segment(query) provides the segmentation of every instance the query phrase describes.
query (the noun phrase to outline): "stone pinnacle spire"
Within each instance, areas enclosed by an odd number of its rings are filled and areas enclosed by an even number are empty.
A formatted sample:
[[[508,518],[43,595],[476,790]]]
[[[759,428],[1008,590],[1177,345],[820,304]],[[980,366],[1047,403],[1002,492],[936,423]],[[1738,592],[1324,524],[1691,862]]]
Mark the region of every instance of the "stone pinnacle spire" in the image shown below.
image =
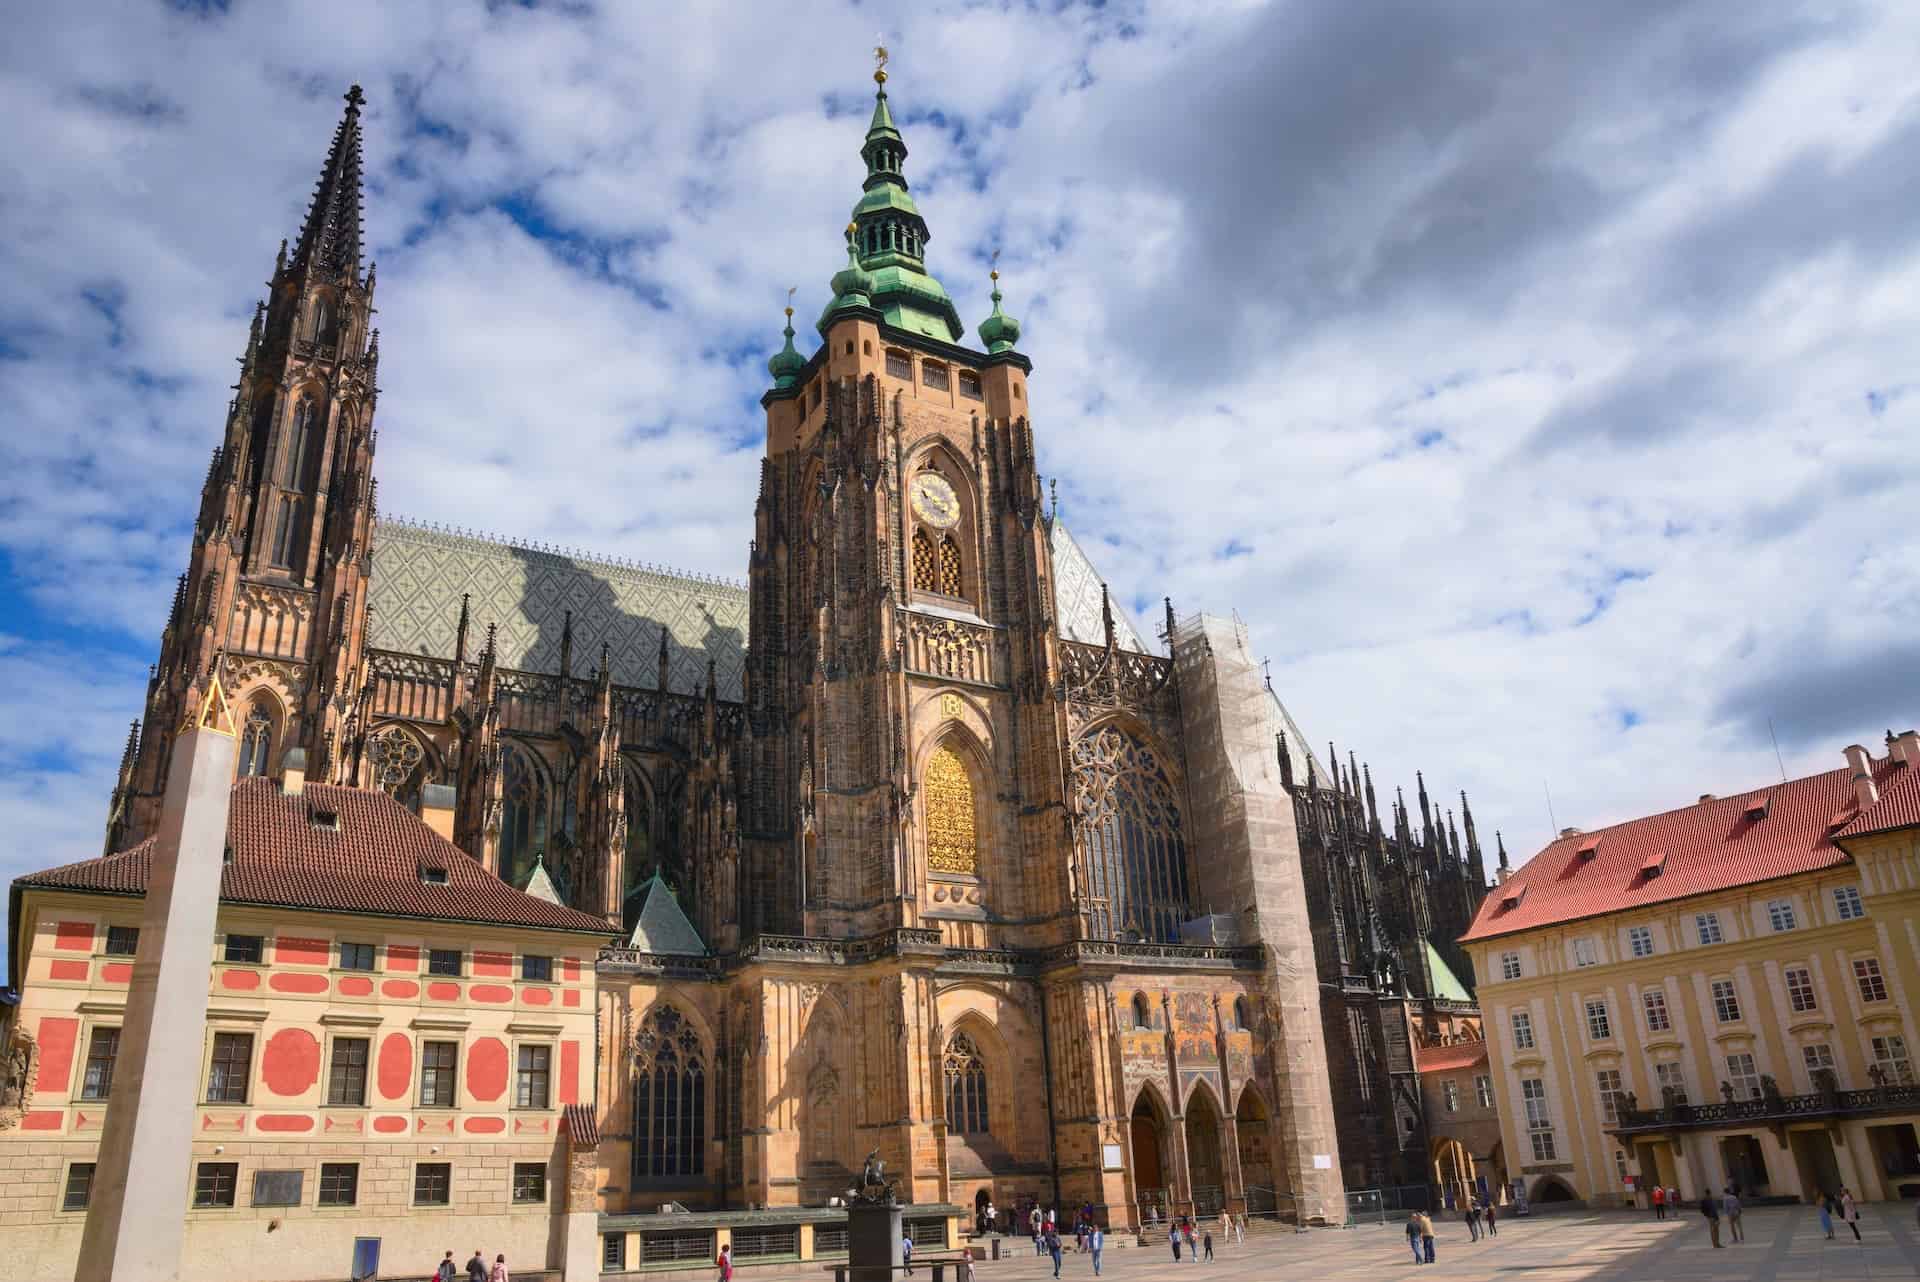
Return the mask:
[[[361,86],[354,84],[345,96],[347,107],[336,132],[290,261],[298,269],[359,278],[362,234],[362,173],[360,109],[365,100]]]

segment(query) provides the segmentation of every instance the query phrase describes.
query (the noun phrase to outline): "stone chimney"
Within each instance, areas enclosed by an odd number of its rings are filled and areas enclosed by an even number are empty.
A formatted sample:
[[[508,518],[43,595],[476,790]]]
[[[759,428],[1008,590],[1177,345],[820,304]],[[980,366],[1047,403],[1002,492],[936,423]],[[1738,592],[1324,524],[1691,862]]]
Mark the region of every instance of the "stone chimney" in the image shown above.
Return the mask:
[[[1920,733],[1910,729],[1894,737],[1890,748],[1891,754],[1895,759],[1903,762],[1910,768],[1920,770]]]
[[[449,841],[453,840],[456,791],[453,786],[444,784],[427,784],[421,788],[420,813],[421,820],[436,834]]]
[[[1848,746],[1844,751],[1858,808],[1863,811],[1875,804],[1879,797],[1872,777],[1871,758],[1867,749],[1857,744]]]
[[[295,747],[287,750],[283,753],[281,785],[283,795],[290,797],[303,796],[306,773],[305,753],[303,748]]]

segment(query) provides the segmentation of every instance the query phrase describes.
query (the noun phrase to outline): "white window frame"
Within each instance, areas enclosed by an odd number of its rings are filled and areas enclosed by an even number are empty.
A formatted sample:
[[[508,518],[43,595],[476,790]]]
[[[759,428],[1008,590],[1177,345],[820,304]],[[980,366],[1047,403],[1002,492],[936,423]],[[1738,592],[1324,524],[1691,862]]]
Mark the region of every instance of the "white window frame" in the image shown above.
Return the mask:
[[[1710,992],[1716,1023],[1725,1024],[1741,1022],[1743,1015],[1736,986],[1731,979],[1715,979],[1710,982]]]
[[[1659,1033],[1671,1031],[1671,1015],[1667,1004],[1665,990],[1656,987],[1643,990],[1643,1012],[1648,1032]]]
[[[1510,1024],[1516,1050],[1536,1050],[1536,1042],[1529,1012],[1522,1010],[1511,1012]]]
[[[1849,885],[1834,888],[1833,895],[1837,919],[1842,922],[1861,919],[1866,915],[1860,891],[1857,887]]]
[[[1539,1078],[1523,1078],[1520,1084],[1527,1130],[1535,1161],[1543,1162],[1557,1160],[1555,1137],[1544,1081]]]
[[[1700,946],[1709,946],[1724,942],[1724,937],[1717,912],[1709,911],[1695,914],[1696,937]]]
[[[1521,978],[1523,973],[1522,968],[1521,955],[1517,952],[1506,952],[1501,955],[1502,980],[1516,980]]]
[[[1491,1108],[1495,1106],[1495,1100],[1492,1075],[1488,1074],[1477,1074],[1474,1079],[1476,1098],[1481,1108]]]
[[[1628,928],[1628,938],[1631,955],[1636,958],[1641,958],[1653,956],[1655,952],[1650,926],[1634,926]]]
[[[1456,1080],[1449,1078],[1442,1081],[1442,1098],[1444,1111],[1451,1114],[1459,1111],[1460,1094],[1458,1084]]]
[[[1666,1107],[1666,1091],[1670,1087],[1677,1092],[1677,1103],[1685,1104],[1689,1098],[1683,1065],[1675,1060],[1655,1064],[1655,1088],[1661,1092],[1661,1105]]]
[[[1875,1064],[1882,1069],[1887,1082],[1894,1084],[1907,1084],[1913,1081],[1912,1061],[1903,1034],[1887,1034],[1871,1038],[1871,1052]]]
[[[1830,1043],[1822,1042],[1802,1045],[1802,1062],[1808,1074],[1810,1087],[1817,1089],[1817,1085],[1812,1075],[1823,1068],[1835,1072],[1837,1084],[1837,1063]]]
[[[1818,999],[1809,967],[1795,965],[1784,968],[1783,981],[1788,993],[1791,1010],[1795,1013],[1807,1013],[1819,1010]]]
[[[1766,906],[1770,930],[1774,933],[1786,933],[1798,928],[1797,914],[1793,901],[1787,898],[1769,900]]]
[[[1620,1070],[1612,1068],[1596,1070],[1595,1077],[1597,1090],[1600,1098],[1603,1117],[1607,1126],[1618,1126],[1620,1122],[1619,1110],[1620,1098],[1623,1093],[1623,1084]]]
[[[1728,1082],[1734,1087],[1734,1101],[1762,1099],[1761,1082],[1753,1054],[1749,1052],[1732,1052],[1724,1056]]]
[[[1595,1041],[1607,1041],[1612,1039],[1611,1021],[1608,1006],[1604,999],[1590,999],[1585,1002],[1585,1014],[1589,1039]]]
[[[1889,994],[1884,975],[1876,956],[1869,956],[1852,959],[1852,970],[1862,1003],[1873,1004],[1889,1001]]]
[[[1598,945],[1592,936],[1576,938],[1573,942],[1574,959],[1576,967],[1589,967],[1599,964]]]

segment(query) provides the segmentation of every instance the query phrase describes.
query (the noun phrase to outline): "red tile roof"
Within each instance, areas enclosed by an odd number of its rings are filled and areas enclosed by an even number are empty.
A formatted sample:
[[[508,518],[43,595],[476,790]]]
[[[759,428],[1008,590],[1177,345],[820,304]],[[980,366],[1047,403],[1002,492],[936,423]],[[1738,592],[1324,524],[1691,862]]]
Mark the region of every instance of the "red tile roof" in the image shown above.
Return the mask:
[[[571,1147],[576,1151],[584,1151],[596,1148],[599,1141],[599,1135],[595,1110],[589,1105],[573,1104],[565,1106],[563,1120],[571,1141]]]
[[[1416,1069],[1420,1072],[1441,1071],[1456,1071],[1487,1063],[1488,1056],[1485,1040],[1415,1048]]]
[[[253,776],[235,783],[228,823],[229,860],[222,872],[221,898],[224,902],[536,928],[606,936],[613,932],[603,919],[523,894],[495,876],[383,792],[308,783],[300,797],[284,796],[276,780]],[[152,838],[123,852],[18,877],[14,886],[143,896],[150,870]],[[446,871],[445,883],[423,883],[421,869]],[[315,826],[315,814],[337,814],[337,827]]]
[[[1833,840],[1887,828],[1920,823],[1920,773],[1889,757],[1871,763],[1880,798],[1864,815],[1857,814],[1850,771],[1846,767],[1624,823],[1592,833],[1571,833],[1550,843],[1488,896],[1462,940],[1479,940],[1846,864],[1849,857]]]

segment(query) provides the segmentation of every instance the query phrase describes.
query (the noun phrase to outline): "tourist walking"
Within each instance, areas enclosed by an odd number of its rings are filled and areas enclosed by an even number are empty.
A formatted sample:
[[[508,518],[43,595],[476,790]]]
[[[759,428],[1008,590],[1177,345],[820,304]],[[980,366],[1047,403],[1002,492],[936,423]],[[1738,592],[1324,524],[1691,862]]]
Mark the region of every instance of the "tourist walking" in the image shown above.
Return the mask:
[[[496,1259],[488,1275],[488,1282],[511,1282],[504,1254],[497,1254]]]
[[[1480,1236],[1479,1220],[1480,1214],[1477,1199],[1469,1197],[1466,1204],[1463,1217],[1470,1234],[1470,1241],[1478,1242]]]
[[[1050,1229],[1046,1235],[1047,1248],[1053,1262],[1053,1278],[1059,1278],[1063,1255],[1063,1250],[1061,1240],[1056,1230]]]
[[[449,1250],[445,1252],[445,1257],[438,1267],[434,1276],[436,1282],[457,1282],[457,1275],[458,1267],[453,1259],[453,1251]]]
[[[1831,1241],[1834,1237],[1833,1222],[1834,1201],[1831,1195],[1823,1191],[1818,1197],[1817,1206],[1819,1220],[1826,1239]]]
[[[1206,1261],[1212,1262],[1214,1258],[1213,1237],[1210,1229],[1203,1233],[1203,1243],[1204,1257]]]
[[[1712,1246],[1716,1249],[1722,1247],[1720,1228],[1720,1216],[1718,1202],[1709,1189],[1702,1194],[1698,1208],[1708,1224]]]
[[[1092,1258],[1093,1273],[1097,1277],[1101,1275],[1102,1255],[1104,1247],[1104,1231],[1096,1221],[1091,1226],[1089,1237],[1089,1247]]]
[[[1738,1196],[1736,1185],[1729,1184],[1722,1199],[1721,1208],[1727,1220],[1731,1241],[1736,1243],[1744,1241],[1744,1236],[1741,1219],[1742,1213],[1742,1205]]]
[[[1424,1212],[1416,1212],[1415,1219],[1419,1228],[1425,1263],[1435,1263],[1435,1245],[1434,1228],[1430,1217]]]
[[[914,1246],[910,1234],[903,1234],[901,1245],[902,1264],[907,1275],[911,1276],[913,1271],[911,1264]]]
[[[1484,1199],[1484,1206],[1485,1216],[1484,1225],[1486,1233],[1489,1237],[1497,1235],[1496,1220],[1496,1205],[1492,1198]]]
[[[1423,1263],[1420,1240],[1420,1232],[1416,1214],[1410,1214],[1406,1223],[1406,1235],[1413,1260],[1416,1265]]]
[[[1852,1232],[1856,1241],[1862,1240],[1858,1225],[1859,1216],[1857,1205],[1850,1191],[1843,1184],[1840,1194],[1840,1206],[1843,1218]]]
[[[468,1262],[466,1268],[469,1282],[488,1282],[489,1269],[480,1250],[476,1248],[472,1257]]]
[[[1650,1198],[1652,1211],[1656,1220],[1665,1220],[1666,1201],[1665,1189],[1657,1184],[1652,1190]]]
[[[1175,1222],[1170,1224],[1169,1233],[1169,1239],[1174,1262],[1179,1262],[1181,1258],[1181,1234],[1179,1224]]]
[[[733,1265],[731,1255],[731,1242],[722,1246],[716,1260],[719,1282],[731,1282],[733,1271]]]
[[[1244,1245],[1247,1220],[1246,1212],[1242,1212],[1235,1217],[1235,1227],[1236,1245]]]

